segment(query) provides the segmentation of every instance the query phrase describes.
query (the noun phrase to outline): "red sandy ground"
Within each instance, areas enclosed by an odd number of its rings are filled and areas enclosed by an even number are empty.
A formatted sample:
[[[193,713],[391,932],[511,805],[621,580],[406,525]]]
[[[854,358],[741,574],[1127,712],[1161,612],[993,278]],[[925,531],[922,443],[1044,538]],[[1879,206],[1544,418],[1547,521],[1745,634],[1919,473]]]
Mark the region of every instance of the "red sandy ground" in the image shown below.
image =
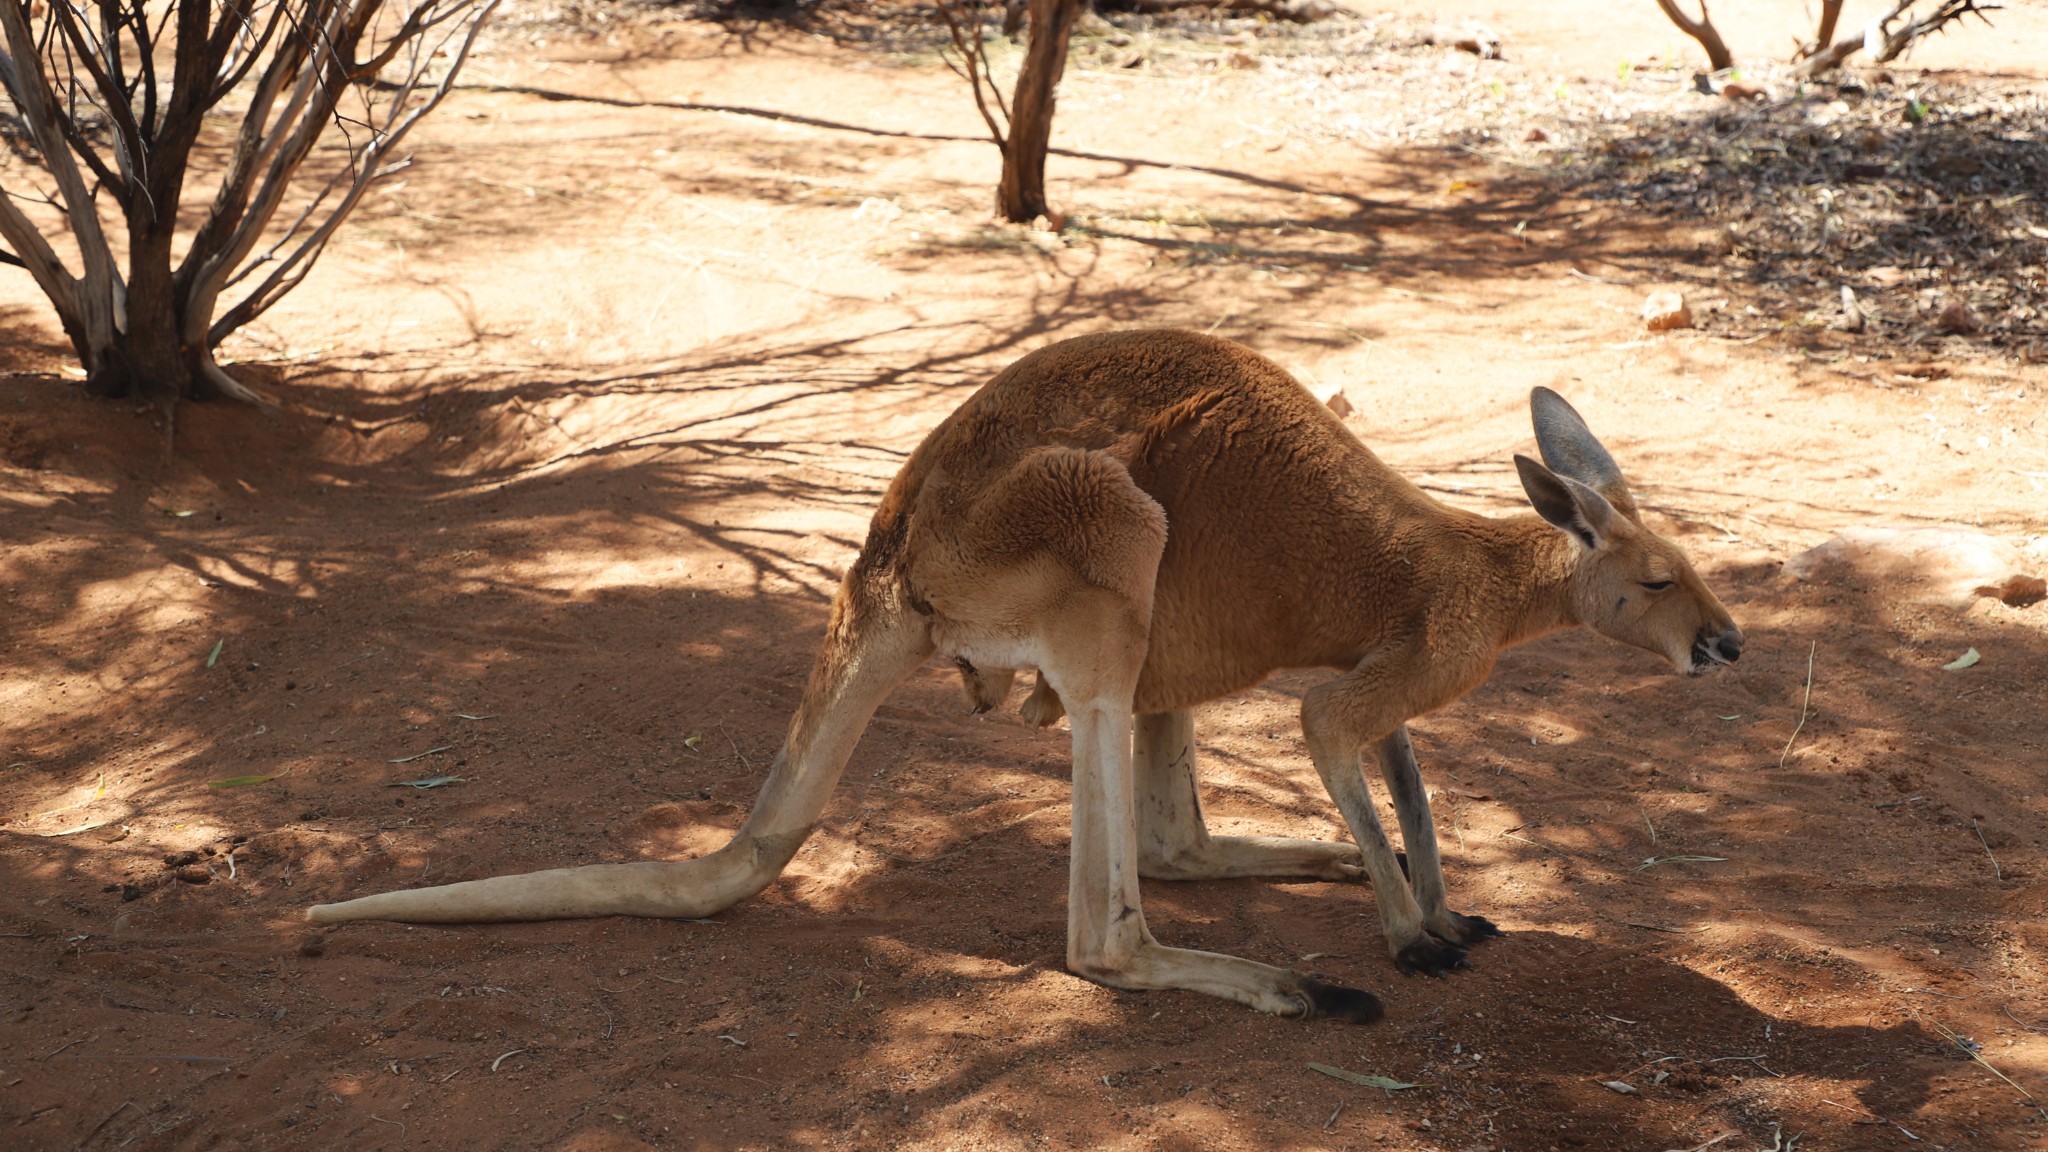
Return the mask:
[[[287,411],[186,407],[171,456],[154,414],[81,397],[47,313],[11,278],[0,424],[0,1148],[652,1148],[1695,1149],[2017,1149],[2039,1147],[2048,1070],[2048,799],[2042,788],[2048,608],[1923,609],[1867,584],[1787,582],[1777,566],[1847,524],[1961,522],[2023,542],[2044,529],[2044,371],[1940,340],[1845,376],[1796,341],[1640,332],[1641,268],[1699,273],[1644,220],[1509,234],[1520,208],[1484,167],[1249,132],[1234,73],[1187,84],[1082,72],[1069,80],[1059,142],[1109,159],[1056,158],[1053,193],[1073,212],[1130,224],[1046,244],[987,223],[994,162],[958,82],[940,69],[797,31],[680,22],[602,37],[501,35],[471,81],[811,113],[877,130],[841,131],[739,115],[462,92],[420,136],[420,164],[363,211],[310,284],[232,350]],[[1511,931],[1451,980],[1400,978],[1383,952],[1369,889],[1325,883],[1148,884],[1148,916],[1161,939],[1306,968],[1383,995],[1389,1018],[1365,1029],[1277,1020],[1191,993],[1115,993],[1063,972],[1067,748],[1062,734],[967,714],[949,669],[928,667],[881,708],[817,834],[778,885],[707,924],[623,920],[492,927],[303,926],[304,905],[399,886],[571,863],[679,856],[714,848],[743,815],[796,700],[834,585],[901,454],[993,369],[1060,336],[1138,323],[1213,327],[1350,396],[1360,436],[1456,504],[1509,513],[1530,385],[1556,385],[1607,435],[1659,526],[1689,546],[1751,636],[1739,668],[1694,681],[1589,635],[1519,649],[1471,699],[1415,725],[1456,900]],[[1201,712],[1208,808],[1220,828],[1341,837],[1297,735],[1303,673]],[[1601,71],[1672,36],[1639,12],[1589,38],[1563,18],[1495,19],[1526,69]],[[1139,222],[1200,214],[1227,245],[1289,249],[1271,260],[1146,242]],[[1317,1074],[1311,1061],[1424,1085],[1392,1094]],[[423,792],[390,784],[444,774],[463,782]],[[1572,276],[1623,255],[1634,275]]]

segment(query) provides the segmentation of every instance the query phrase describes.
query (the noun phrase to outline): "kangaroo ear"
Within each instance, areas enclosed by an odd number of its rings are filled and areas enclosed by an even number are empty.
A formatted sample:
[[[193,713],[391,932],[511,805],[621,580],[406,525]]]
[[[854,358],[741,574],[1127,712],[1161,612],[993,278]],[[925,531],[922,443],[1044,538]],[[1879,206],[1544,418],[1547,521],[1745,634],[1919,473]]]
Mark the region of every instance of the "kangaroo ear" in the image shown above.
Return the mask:
[[[1598,491],[1569,477],[1559,476],[1544,465],[1518,453],[1514,458],[1521,481],[1533,507],[1544,520],[1571,535],[1589,550],[1600,550],[1612,536],[1613,519],[1618,514],[1613,505]]]
[[[1542,460],[1558,475],[1576,481],[1601,493],[1623,514],[1635,518],[1636,507],[1620,470],[1612,457],[1592,433],[1579,413],[1559,394],[1540,385],[1531,391],[1530,404],[1533,424]]]

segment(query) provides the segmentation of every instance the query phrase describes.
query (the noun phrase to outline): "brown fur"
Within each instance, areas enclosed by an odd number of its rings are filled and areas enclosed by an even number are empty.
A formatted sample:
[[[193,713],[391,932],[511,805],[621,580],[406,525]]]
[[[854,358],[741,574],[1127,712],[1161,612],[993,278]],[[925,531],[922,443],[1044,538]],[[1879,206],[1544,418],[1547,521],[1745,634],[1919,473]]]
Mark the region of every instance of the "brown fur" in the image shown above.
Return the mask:
[[[1444,506],[1387,467],[1281,369],[1241,345],[1164,329],[1080,337],[1033,353],[1002,372],[929,435],[888,488],[840,594],[810,683],[758,804],[731,844],[703,860],[566,869],[379,896],[309,910],[310,919],[499,920],[609,914],[704,916],[765,887],[807,835],[869,715],[892,686],[935,652],[957,664],[976,710],[1000,703],[1019,667],[1040,672],[1023,713],[1039,725],[1072,714],[1075,757],[1068,963],[1075,972],[1114,986],[1194,988],[1283,1014],[1376,1018],[1374,998],[1240,959],[1160,946],[1145,928],[1136,879],[1254,875],[1367,877],[1377,890],[1388,947],[1402,969],[1437,974],[1464,964],[1464,947],[1498,930],[1448,909],[1425,791],[1406,737],[1405,720],[1449,704],[1486,678],[1501,648],[1579,623],[1664,656],[1685,673],[1736,658],[1742,635],[1679,550],[1642,526],[1619,470],[1566,403],[1542,389],[1531,400],[1546,465],[1516,458],[1537,515],[1496,520]],[[1210,837],[1200,817],[1190,708],[1299,666],[1340,671],[1307,695],[1302,718],[1313,761],[1358,841],[1355,846],[1273,837]],[[1360,770],[1370,744],[1395,801],[1412,876],[1403,876]]]

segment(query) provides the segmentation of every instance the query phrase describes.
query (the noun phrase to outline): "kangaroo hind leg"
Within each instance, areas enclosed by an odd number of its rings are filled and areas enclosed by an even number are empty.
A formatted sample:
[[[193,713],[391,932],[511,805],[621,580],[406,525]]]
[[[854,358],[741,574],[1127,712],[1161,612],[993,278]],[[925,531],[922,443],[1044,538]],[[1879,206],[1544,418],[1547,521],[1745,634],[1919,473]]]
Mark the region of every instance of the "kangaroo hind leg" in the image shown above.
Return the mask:
[[[1046,688],[1057,696],[1072,720],[1073,784],[1067,961],[1072,972],[1099,983],[1126,989],[1185,989],[1222,997],[1282,1016],[1328,1016],[1361,1023],[1380,1018],[1377,998],[1246,959],[1160,945],[1147,928],[1140,895],[1132,705],[1147,646],[1153,592],[1167,528],[1163,510],[1138,488],[1122,465],[1106,455],[1074,449],[1046,449],[1022,461],[976,509],[973,520],[990,528],[979,556],[969,548],[979,532],[956,532],[959,566],[950,573],[963,588],[1004,588],[1029,602],[978,606],[981,618],[1027,622],[1028,633],[1013,642],[1032,653]],[[919,577],[933,608],[966,601]]]

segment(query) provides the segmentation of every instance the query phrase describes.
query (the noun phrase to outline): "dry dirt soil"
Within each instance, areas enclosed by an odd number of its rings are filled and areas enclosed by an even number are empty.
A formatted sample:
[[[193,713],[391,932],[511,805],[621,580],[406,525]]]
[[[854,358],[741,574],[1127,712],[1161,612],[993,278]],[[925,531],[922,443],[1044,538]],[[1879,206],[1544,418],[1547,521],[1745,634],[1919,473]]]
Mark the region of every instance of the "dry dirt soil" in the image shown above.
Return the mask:
[[[1318,57],[1305,32],[1250,22],[1089,31],[1064,90],[1051,177],[1064,234],[995,225],[986,209],[997,163],[962,87],[898,13],[759,20],[695,10],[516,10],[308,284],[227,351],[283,411],[187,405],[171,440],[154,410],[84,398],[45,308],[5,269],[0,457],[0,1148],[642,1149],[646,1148],[1689,1149],[2033,1149],[2048,1131],[2047,608],[1917,606],[1882,582],[1785,578],[1784,561],[1853,524],[1962,524],[2007,538],[2041,568],[2048,447],[2039,316],[2005,315],[1995,340],[1897,323],[1850,335],[1786,311],[1706,222],[1563,194],[1450,130],[1476,101],[1496,139],[1591,131],[1636,98],[1685,116],[1721,115],[1719,98],[1691,94],[1680,42],[1653,14],[1575,2],[1531,15],[1470,4],[1505,37],[1505,62],[1402,39],[1410,17],[1360,4],[1371,44]],[[1444,981],[1394,972],[1365,886],[1257,881],[1146,885],[1160,938],[1319,972],[1385,997],[1387,1020],[1365,1028],[1275,1019],[1196,994],[1111,992],[1063,971],[1067,743],[1002,711],[972,718],[947,667],[912,676],[876,715],[818,832],[780,883],[711,921],[308,929],[305,905],[389,888],[561,864],[675,857],[713,849],[744,815],[796,701],[837,580],[903,454],[988,374],[1028,350],[1086,331],[1168,323],[1239,338],[1355,404],[1355,432],[1451,504],[1512,514],[1531,385],[1560,388],[1608,439],[1657,526],[1687,546],[1750,635],[1740,666],[1697,680],[1590,635],[1555,636],[1513,652],[1471,698],[1414,724],[1456,902],[1510,931]],[[1298,736],[1304,672],[1201,710],[1206,805],[1220,829],[1342,837]],[[2033,9],[1883,84],[1991,85],[2039,105],[2042,16]],[[1666,282],[1703,302],[1699,329],[1645,334],[1636,309]],[[1779,52],[1779,36],[1730,5],[1740,47]],[[1394,1092],[1330,1077],[1313,1063],[1413,1084]]]

